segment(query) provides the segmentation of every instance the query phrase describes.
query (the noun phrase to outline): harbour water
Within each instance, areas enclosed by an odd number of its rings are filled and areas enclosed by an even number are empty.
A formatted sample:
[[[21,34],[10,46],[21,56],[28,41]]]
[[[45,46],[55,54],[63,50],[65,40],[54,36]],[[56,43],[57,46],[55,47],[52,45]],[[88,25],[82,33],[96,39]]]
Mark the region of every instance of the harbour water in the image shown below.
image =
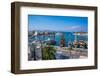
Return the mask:
[[[44,41],[45,40],[49,40],[47,39],[51,40],[55,40],[56,42],[56,46],[59,46],[60,44],[60,38],[61,40],[60,32],[59,33],[58,31],[55,35],[55,39],[54,37],[47,36],[46,35],[44,39],[44,36],[39,36],[39,35],[35,37],[31,36],[28,37],[29,45],[32,41],[37,40],[38,41],[39,40]],[[66,47],[68,47],[68,42],[73,42],[75,40],[75,36],[73,32],[61,32],[61,33],[63,33],[65,39]],[[86,42],[88,41],[88,35],[77,35],[77,41],[82,40]]]

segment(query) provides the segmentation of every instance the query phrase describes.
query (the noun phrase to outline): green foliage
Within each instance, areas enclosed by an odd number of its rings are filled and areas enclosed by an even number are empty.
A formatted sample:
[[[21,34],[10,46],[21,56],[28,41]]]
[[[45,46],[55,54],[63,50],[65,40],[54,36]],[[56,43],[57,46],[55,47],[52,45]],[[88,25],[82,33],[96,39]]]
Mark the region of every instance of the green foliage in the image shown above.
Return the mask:
[[[53,46],[47,45],[49,46],[45,46],[43,49],[42,56],[44,61],[45,60],[50,60],[55,59],[55,55],[54,55],[56,51],[56,50]]]
[[[35,31],[32,31],[33,36],[35,33]]]

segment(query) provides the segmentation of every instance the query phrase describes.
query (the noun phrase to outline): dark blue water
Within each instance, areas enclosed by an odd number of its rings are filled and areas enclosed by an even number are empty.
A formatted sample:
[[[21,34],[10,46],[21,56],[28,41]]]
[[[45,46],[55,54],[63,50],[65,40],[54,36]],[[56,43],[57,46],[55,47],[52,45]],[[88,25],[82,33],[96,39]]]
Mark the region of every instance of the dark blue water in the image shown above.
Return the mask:
[[[75,35],[71,32],[63,32],[66,43],[66,46],[68,46],[68,43],[69,41],[73,42],[75,39]],[[86,36],[79,36],[78,34],[77,39],[77,40],[81,40],[88,41],[88,37]],[[57,43],[57,45],[61,44],[59,42],[61,38],[60,36],[56,36],[55,39]]]
[[[51,40],[55,40],[56,42],[56,46],[59,46],[60,45],[60,41],[61,37],[60,35],[55,35],[55,39],[54,37],[46,36],[45,37],[43,36],[31,37],[33,36],[28,37],[29,44],[30,43],[34,40],[42,40],[40,41],[48,40],[48,38]],[[75,39],[75,36],[73,32],[62,32],[64,36],[66,44],[66,46],[68,46],[68,42],[71,41],[72,43]],[[81,40],[88,41],[88,36],[87,35],[83,36],[81,35],[79,36],[78,34],[77,39],[77,40]]]

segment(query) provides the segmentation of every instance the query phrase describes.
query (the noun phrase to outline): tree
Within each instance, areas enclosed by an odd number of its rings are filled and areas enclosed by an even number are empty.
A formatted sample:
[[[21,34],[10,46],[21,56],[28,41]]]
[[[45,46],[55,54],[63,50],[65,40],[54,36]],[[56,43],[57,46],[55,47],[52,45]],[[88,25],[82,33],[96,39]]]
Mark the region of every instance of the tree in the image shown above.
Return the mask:
[[[33,36],[35,33],[35,31],[32,31]]]
[[[55,55],[56,49],[52,46],[50,45],[48,45],[44,47],[43,50],[42,54],[43,60],[50,60],[55,59]]]
[[[60,45],[61,47],[65,47],[66,45],[65,41],[66,43],[64,35],[61,36]]]

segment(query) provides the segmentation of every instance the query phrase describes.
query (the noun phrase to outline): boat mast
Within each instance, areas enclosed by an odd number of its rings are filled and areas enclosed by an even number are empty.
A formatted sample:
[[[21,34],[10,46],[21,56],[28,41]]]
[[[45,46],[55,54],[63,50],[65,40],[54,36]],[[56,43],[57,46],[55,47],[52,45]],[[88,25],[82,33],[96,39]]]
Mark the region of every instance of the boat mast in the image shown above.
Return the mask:
[[[77,41],[77,31],[75,34],[75,41]]]

